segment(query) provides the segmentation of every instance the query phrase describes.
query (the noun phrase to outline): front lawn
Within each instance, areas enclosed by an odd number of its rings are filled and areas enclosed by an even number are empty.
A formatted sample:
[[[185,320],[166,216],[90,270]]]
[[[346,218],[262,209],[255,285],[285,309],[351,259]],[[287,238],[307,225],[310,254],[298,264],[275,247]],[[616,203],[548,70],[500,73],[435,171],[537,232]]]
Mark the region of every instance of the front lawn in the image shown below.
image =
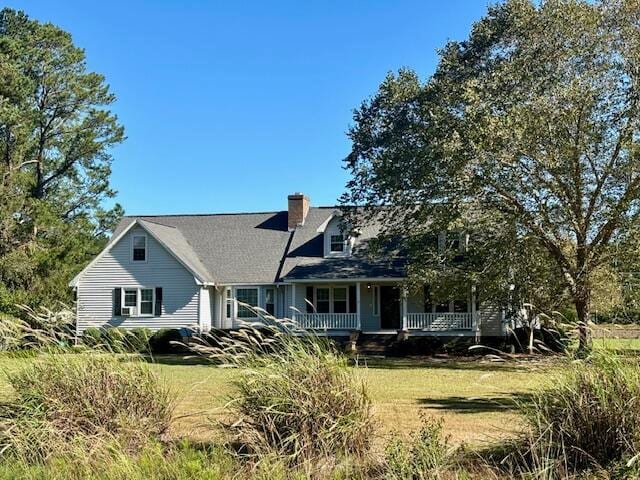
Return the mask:
[[[528,392],[542,383],[549,369],[555,367],[548,362],[522,362],[498,363],[476,360],[445,360],[390,359],[369,361],[365,366],[357,368],[367,382],[382,432],[414,430],[420,425],[420,413],[442,416],[445,421],[445,428],[455,442],[479,443],[508,435],[518,426],[518,416],[514,410],[515,402],[525,399]],[[176,413],[178,417],[174,429],[173,435],[205,440],[212,435],[210,418],[223,417],[225,403],[233,393],[230,383],[238,371],[202,364],[184,364],[179,357],[157,357],[155,368],[175,389],[179,397]]]

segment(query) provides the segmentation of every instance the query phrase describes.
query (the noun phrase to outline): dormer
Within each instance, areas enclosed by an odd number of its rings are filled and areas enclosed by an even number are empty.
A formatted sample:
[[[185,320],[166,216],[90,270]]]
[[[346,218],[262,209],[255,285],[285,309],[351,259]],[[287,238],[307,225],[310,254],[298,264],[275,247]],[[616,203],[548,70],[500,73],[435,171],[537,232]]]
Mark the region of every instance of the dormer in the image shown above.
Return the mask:
[[[349,235],[349,230],[344,224],[341,217],[338,213],[334,213],[319,227],[318,231],[324,235],[324,258],[339,258],[352,256],[351,255],[355,238]]]

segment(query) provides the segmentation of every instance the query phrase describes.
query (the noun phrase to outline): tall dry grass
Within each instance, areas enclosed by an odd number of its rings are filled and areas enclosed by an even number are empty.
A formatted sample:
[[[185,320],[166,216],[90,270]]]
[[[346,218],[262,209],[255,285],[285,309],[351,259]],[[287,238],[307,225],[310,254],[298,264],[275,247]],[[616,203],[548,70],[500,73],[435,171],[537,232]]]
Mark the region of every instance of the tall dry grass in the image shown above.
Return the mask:
[[[346,357],[328,340],[312,334],[302,335],[290,322],[280,322],[260,311],[262,321],[258,324],[249,324],[240,330],[215,338],[214,345],[198,345],[191,347],[215,362],[241,369],[242,373],[233,383],[236,391],[226,407],[234,421],[226,426],[244,456],[252,456],[257,459],[273,457],[284,458],[292,465],[315,465],[325,462],[335,462],[346,456],[364,456],[369,450],[374,432],[374,424],[371,401],[364,381],[353,369],[349,368]]]
[[[93,454],[104,453],[113,448],[133,453],[141,449],[148,441],[160,439],[169,426],[173,408],[173,395],[143,361],[125,360],[106,354],[44,354],[33,360],[24,368],[7,374],[7,380],[12,392],[10,400],[0,405],[0,443],[3,453],[32,462],[43,462],[53,455]]]

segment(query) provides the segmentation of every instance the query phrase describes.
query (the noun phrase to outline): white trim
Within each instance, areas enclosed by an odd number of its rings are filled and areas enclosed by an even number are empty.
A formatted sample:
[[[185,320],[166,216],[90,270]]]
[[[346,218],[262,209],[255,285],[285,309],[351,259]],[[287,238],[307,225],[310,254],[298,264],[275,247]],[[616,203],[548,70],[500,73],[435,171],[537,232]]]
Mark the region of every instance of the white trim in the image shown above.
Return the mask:
[[[372,285],[372,295],[373,299],[372,304],[373,302],[372,309],[372,315],[375,317],[380,317],[380,306],[381,308],[380,299],[380,285]]]
[[[155,317],[155,296],[156,298],[155,289],[157,287],[135,286],[121,286],[121,306],[120,304],[121,309],[125,307],[131,307],[126,305],[125,306],[126,291],[136,291],[136,306],[135,304],[136,311],[136,315],[126,315],[126,317],[135,318],[144,318]],[[151,305],[151,314],[144,314],[141,312],[142,296],[142,290],[151,290],[152,294]],[[125,315],[120,315],[121,317],[125,317]]]
[[[335,218],[339,216],[335,211],[316,229],[317,233],[323,233],[325,232],[327,227],[331,221]]]
[[[355,278],[337,279],[319,279],[315,278],[299,279],[288,279],[286,284],[305,283],[309,284],[324,283],[353,283],[358,281],[363,282],[395,283],[405,280],[408,277],[395,277],[391,278],[371,277],[353,277]]]
[[[132,222],[114,239],[110,240],[109,244],[82,270],[73,278],[69,284],[70,287],[76,287],[83,275],[102,258],[108,252],[136,225],[137,225],[150,235],[182,265],[188,271],[193,274],[197,285],[205,285],[210,284],[210,282],[206,282],[190,267],[165,244],[162,240],[146,227],[137,218]]]
[[[361,331],[361,310],[362,312],[361,303],[361,284],[360,282],[356,282],[356,303],[357,325],[357,329]]]
[[[352,312],[350,308],[350,287],[354,285],[352,281],[347,285],[340,284],[336,285],[329,285],[323,284],[322,286],[308,285],[309,287],[313,288],[313,297],[311,301],[314,311],[309,313],[330,314],[354,314],[359,312],[359,303],[356,304],[357,312]],[[318,288],[329,290],[329,297],[327,301],[329,302],[329,312],[318,312],[318,307],[317,292]],[[336,301],[334,292],[336,288],[345,290],[346,312],[335,312],[335,301]],[[358,299],[358,283],[356,283],[356,299]],[[307,305],[305,301],[305,314]],[[306,298],[306,291],[305,293],[305,300]]]

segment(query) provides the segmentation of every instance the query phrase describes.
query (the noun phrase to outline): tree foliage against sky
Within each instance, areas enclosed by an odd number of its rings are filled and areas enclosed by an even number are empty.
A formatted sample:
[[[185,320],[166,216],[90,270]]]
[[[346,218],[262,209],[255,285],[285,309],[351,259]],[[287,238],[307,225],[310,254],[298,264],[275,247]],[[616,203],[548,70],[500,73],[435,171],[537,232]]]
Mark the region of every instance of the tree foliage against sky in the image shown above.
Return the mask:
[[[639,127],[640,35],[640,3],[633,0],[544,0],[538,4],[527,0],[510,0],[490,8],[485,18],[475,24],[467,41],[448,43],[441,51],[437,72],[424,83],[409,69],[387,77],[376,94],[356,111],[350,135],[354,148],[345,163],[353,175],[343,201],[364,206],[386,204],[395,206],[386,210],[386,236],[407,237],[414,265],[433,268],[432,258],[415,248],[432,228],[471,230],[470,259],[477,248],[486,259],[468,268],[464,275],[498,279],[510,284],[512,275],[528,276],[513,259],[535,253],[539,265],[545,264],[547,282],[559,277],[582,320],[588,316],[595,271],[611,261],[612,244],[621,245],[637,229],[640,191]]]
[[[108,108],[115,100],[102,75],[87,71],[84,51],[73,44],[71,36],[52,24],[42,24],[19,12],[6,8],[0,11],[0,309],[7,309],[16,301],[45,303],[68,298],[66,283],[90,256],[96,253],[108,232],[123,212],[121,207],[105,208],[105,201],[115,195],[109,184],[112,158],[109,150],[124,139],[124,131]]]

